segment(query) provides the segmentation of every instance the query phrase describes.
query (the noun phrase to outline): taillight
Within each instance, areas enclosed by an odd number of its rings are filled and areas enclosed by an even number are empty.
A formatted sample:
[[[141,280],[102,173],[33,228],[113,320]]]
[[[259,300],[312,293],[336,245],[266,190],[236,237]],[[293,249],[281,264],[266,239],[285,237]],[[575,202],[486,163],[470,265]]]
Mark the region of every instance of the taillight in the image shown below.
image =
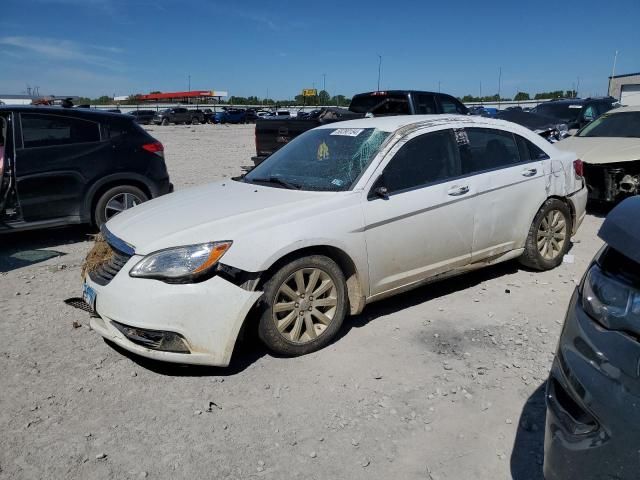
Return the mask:
[[[583,177],[584,175],[584,164],[582,160],[578,159],[573,162],[574,170],[577,176],[579,177]]]
[[[157,142],[147,143],[142,145],[142,148],[147,151],[151,153],[153,153],[159,156],[164,158],[164,148],[161,142],[155,141]]]

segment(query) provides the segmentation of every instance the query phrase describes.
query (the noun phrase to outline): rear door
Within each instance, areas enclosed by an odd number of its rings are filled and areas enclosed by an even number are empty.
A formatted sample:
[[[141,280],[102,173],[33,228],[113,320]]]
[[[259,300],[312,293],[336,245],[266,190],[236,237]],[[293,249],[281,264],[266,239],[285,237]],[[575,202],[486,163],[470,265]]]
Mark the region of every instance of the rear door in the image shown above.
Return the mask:
[[[526,139],[514,133],[498,129],[473,127],[458,133],[461,162],[463,174],[474,176],[478,190],[474,203],[476,210],[473,231],[473,262],[522,247],[531,223],[539,207],[546,198],[544,162],[545,153]]]
[[[99,122],[69,116],[34,113],[20,113],[21,137],[19,146],[16,150],[16,185],[18,198],[25,221],[34,221],[65,217],[79,216],[86,184],[96,168],[105,163],[104,160],[112,157],[110,142],[101,140],[101,131]]]
[[[471,256],[474,208],[471,198],[473,194],[472,178],[459,180],[459,160],[452,130],[442,130],[436,132],[412,134],[404,144],[393,148],[389,154],[391,160],[377,171],[368,196],[363,206],[365,221],[365,234],[370,274],[370,293],[375,296],[467,264]],[[387,197],[381,197],[374,192],[381,187],[387,188]]]

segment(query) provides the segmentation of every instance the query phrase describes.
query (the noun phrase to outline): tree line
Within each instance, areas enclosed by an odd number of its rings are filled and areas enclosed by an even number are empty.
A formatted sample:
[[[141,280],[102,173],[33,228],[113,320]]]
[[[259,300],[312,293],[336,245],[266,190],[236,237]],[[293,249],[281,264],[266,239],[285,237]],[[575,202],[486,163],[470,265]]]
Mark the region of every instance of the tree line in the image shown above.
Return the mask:
[[[291,99],[280,100],[268,98],[259,98],[255,96],[244,97],[240,96],[231,96],[226,100],[215,101],[216,104],[227,105],[247,105],[286,106],[303,105],[314,106],[318,105],[327,106],[348,107],[352,99],[340,94],[332,96],[325,90],[320,90],[316,96],[306,97],[300,94]],[[553,91],[536,93],[533,97],[527,92],[519,92],[512,98],[499,96],[498,94],[483,96],[464,95],[458,99],[465,103],[484,102],[491,103],[501,101],[511,101],[540,100],[559,98],[575,98],[578,93],[574,90],[557,90]],[[80,97],[74,102],[78,104],[104,105],[113,104],[114,98],[104,95],[97,98]],[[139,103],[135,100],[136,94],[132,94],[127,101],[118,102],[124,105],[135,105]],[[150,93],[162,93],[158,91]]]
[[[497,94],[489,96],[482,96],[482,97],[470,95],[466,95],[460,98],[459,99],[463,102],[486,102],[509,101],[519,101],[532,100],[531,95],[527,92],[519,92],[512,98],[506,97],[502,97]],[[541,100],[559,98],[575,98],[577,95],[577,91],[573,90],[557,90],[555,91],[543,92],[537,93],[533,96],[533,100]]]

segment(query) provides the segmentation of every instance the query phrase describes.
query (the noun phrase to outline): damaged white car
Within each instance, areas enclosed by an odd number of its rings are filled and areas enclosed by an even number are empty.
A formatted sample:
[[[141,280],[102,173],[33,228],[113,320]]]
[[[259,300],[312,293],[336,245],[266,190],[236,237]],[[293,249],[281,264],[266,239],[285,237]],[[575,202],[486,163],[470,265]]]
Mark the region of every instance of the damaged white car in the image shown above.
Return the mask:
[[[90,324],[98,333],[127,350],[153,359],[190,364],[228,365],[241,327],[256,328],[262,341],[275,353],[298,356],[321,348],[333,340],[346,316],[360,313],[367,304],[421,284],[517,257],[527,266],[542,270],[558,266],[585,214],[586,192],[575,155],[561,152],[533,132],[512,123],[479,117],[449,116],[403,116],[363,119],[318,127],[296,138],[245,176],[185,190],[147,202],[111,219],[102,230],[106,243],[100,241],[88,257],[83,297],[94,313]]]
[[[589,191],[589,198],[596,201],[608,203],[617,202],[628,196],[640,194],[640,106],[629,106],[609,111],[579,131],[576,135],[557,144],[558,149],[575,152],[584,162],[584,175]]]

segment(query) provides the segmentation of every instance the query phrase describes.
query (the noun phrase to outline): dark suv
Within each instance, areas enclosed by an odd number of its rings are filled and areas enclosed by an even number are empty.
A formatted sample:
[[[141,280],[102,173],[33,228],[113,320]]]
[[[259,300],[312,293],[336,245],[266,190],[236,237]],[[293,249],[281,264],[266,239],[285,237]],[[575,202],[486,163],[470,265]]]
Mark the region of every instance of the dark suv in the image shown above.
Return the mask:
[[[144,124],[147,125],[152,124],[156,113],[154,110],[136,110],[134,111],[127,112],[127,114],[133,116],[136,122],[140,124]]]
[[[204,123],[205,117],[201,111],[197,110],[192,110],[182,107],[176,107],[172,108],[169,108],[156,113],[153,119],[153,123],[160,125],[167,125],[171,123],[178,124],[183,124],[187,123],[191,124]]]
[[[608,214],[598,234],[605,243],[590,265],[580,284],[575,290],[568,309],[547,385],[546,401],[547,405],[544,464],[544,475],[547,480],[564,480],[569,479],[592,480],[608,479],[629,480],[638,479],[638,446],[640,442],[640,250],[640,197],[627,198]]]
[[[90,223],[99,226],[118,213],[154,197],[169,193],[172,189],[164,159],[164,146],[141,128],[131,116],[80,109],[54,107],[2,106],[0,110],[0,232],[79,223]]]
[[[612,109],[617,101],[612,97],[600,97],[594,98],[579,99],[581,98],[551,100],[540,104],[531,111],[548,117],[552,117],[567,125],[569,130],[574,130],[579,129],[591,122],[604,113]]]

